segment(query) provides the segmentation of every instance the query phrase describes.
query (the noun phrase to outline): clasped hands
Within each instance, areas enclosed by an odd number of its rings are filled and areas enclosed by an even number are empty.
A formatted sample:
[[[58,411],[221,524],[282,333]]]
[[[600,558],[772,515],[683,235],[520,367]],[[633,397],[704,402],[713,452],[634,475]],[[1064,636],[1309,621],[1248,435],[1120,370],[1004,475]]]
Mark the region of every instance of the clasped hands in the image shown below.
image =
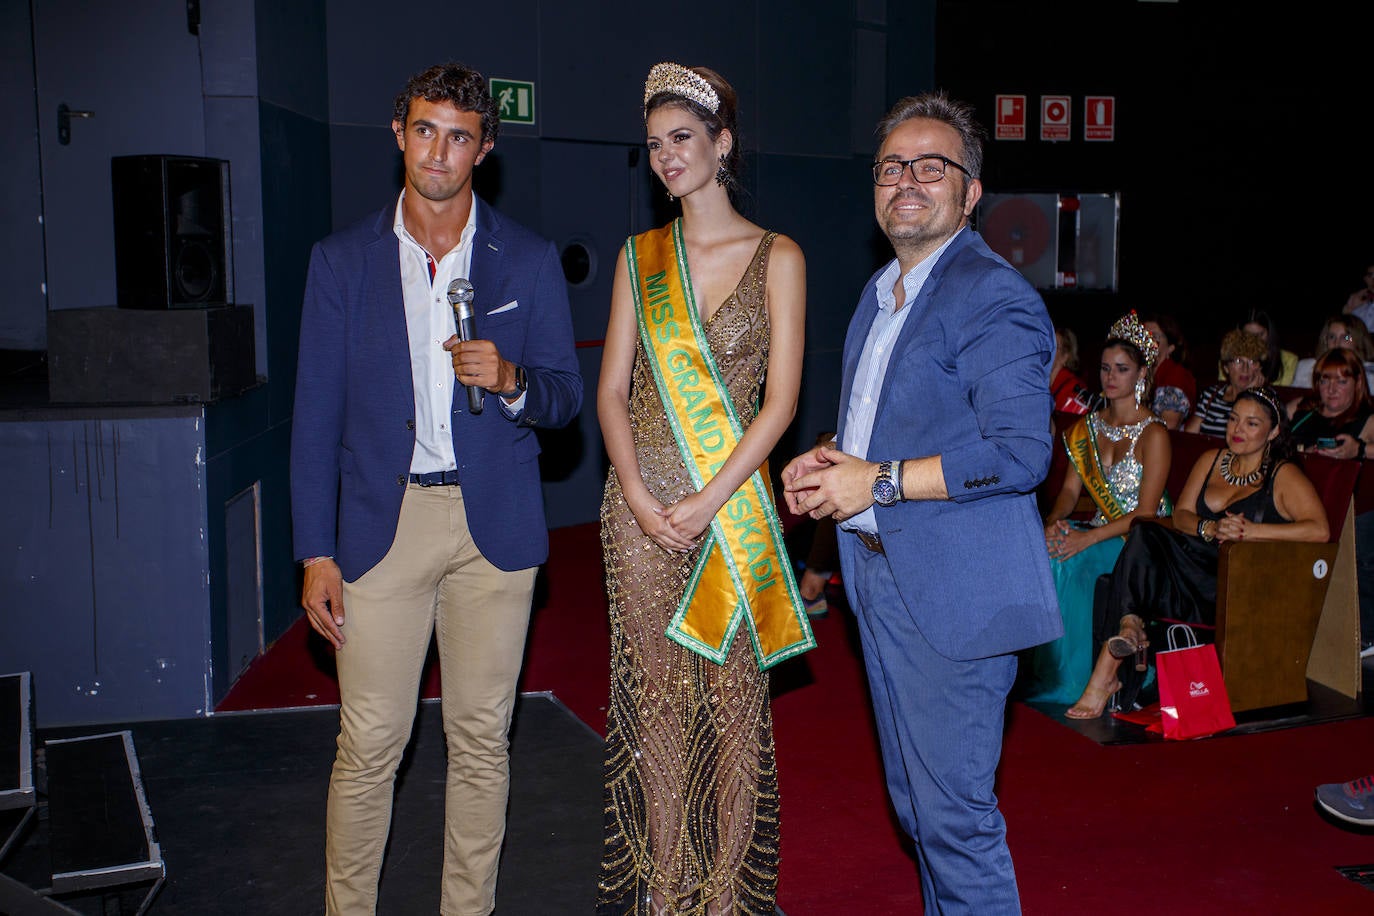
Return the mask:
[[[1216,521],[1215,539],[1220,542],[1231,541],[1244,541],[1247,528],[1252,523],[1242,514],[1228,512],[1223,518]]]
[[[785,503],[794,515],[808,515],[814,519],[831,517],[837,521],[843,521],[865,510],[874,503],[872,492],[878,464],[853,456],[829,445],[819,445],[792,460],[781,472]]]
[[[1074,526],[1065,520],[1059,520],[1045,527],[1045,534],[1048,551],[1051,557],[1063,560],[1073,556],[1090,546],[1093,541],[1091,533]]]
[[[631,509],[641,530],[661,547],[669,552],[684,553],[696,548],[702,534],[709,525],[716,512],[709,504],[708,499],[700,492],[693,493],[666,507],[646,492],[645,496],[631,504]]]
[[[442,347],[450,353],[456,378],[463,386],[476,386],[495,394],[514,391],[516,387],[515,366],[502,358],[493,341],[480,339],[464,341],[456,333],[443,342]]]

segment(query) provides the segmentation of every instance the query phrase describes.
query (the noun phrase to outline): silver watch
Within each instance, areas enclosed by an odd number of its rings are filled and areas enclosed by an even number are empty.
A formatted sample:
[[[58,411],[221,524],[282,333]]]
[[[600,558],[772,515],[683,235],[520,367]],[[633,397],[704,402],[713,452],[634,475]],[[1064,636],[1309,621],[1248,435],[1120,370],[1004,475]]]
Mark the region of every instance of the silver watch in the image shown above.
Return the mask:
[[[880,506],[889,507],[896,504],[900,498],[900,488],[894,473],[894,461],[884,461],[879,464],[877,476],[872,486],[872,495],[875,503]]]

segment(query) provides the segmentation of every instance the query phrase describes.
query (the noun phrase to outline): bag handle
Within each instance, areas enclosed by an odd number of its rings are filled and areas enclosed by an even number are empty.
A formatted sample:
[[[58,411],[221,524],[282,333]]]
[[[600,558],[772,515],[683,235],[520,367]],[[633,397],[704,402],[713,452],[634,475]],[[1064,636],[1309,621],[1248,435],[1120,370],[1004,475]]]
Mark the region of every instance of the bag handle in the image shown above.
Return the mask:
[[[1180,648],[1198,647],[1199,643],[1193,628],[1185,624],[1172,624],[1168,628],[1167,639],[1169,650],[1176,650]],[[1176,639],[1176,631],[1180,631],[1183,637],[1181,646]]]

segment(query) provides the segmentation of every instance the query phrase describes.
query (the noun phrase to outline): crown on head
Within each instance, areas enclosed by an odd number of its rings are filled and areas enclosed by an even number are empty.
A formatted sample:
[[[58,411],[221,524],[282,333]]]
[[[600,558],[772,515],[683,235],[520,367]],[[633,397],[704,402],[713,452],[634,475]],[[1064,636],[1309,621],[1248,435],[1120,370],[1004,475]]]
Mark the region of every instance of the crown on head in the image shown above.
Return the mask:
[[[1276,424],[1282,414],[1275,392],[1267,386],[1253,386],[1240,393],[1262,400],[1271,411]]]
[[[721,102],[715,90],[707,80],[695,72],[681,65],[670,62],[661,62],[654,65],[649,72],[645,84],[643,101],[646,107],[650,99],[655,95],[661,93],[669,93],[683,97],[699,104],[712,114],[716,113]]]
[[[1157,361],[1159,350],[1158,343],[1140,321],[1134,308],[1126,315],[1116,321],[1111,327],[1108,336],[1128,341],[1138,348],[1145,358],[1146,366],[1152,368]]]

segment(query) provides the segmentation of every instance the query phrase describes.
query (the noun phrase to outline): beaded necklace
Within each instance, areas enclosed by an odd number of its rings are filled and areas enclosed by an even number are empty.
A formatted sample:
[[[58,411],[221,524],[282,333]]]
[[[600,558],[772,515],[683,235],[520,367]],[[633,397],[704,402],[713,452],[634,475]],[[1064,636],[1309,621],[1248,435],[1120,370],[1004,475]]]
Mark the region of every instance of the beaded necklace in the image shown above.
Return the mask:
[[[1156,421],[1152,415],[1147,417],[1133,424],[1118,426],[1109,425],[1103,418],[1098,420],[1098,429],[1105,438],[1112,442],[1118,442],[1129,437],[1133,439],[1137,437],[1145,427]]]
[[[1219,465],[1219,472],[1221,476],[1228,484],[1238,487],[1252,486],[1261,480],[1267,466],[1267,456],[1253,472],[1239,476],[1232,473],[1230,467],[1235,454],[1228,449],[1222,455]]]

